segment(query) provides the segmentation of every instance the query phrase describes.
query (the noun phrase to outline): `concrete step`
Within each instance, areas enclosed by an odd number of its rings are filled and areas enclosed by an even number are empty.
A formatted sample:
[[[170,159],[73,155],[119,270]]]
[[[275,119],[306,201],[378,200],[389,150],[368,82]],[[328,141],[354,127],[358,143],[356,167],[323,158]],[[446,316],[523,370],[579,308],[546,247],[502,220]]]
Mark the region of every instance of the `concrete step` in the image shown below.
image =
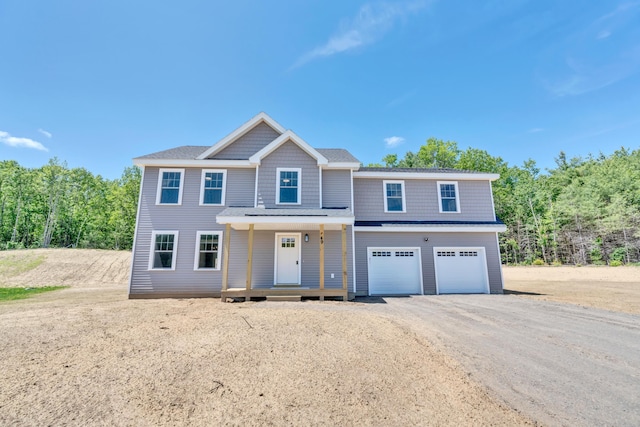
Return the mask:
[[[299,295],[270,295],[266,297],[267,301],[301,301],[301,296]]]

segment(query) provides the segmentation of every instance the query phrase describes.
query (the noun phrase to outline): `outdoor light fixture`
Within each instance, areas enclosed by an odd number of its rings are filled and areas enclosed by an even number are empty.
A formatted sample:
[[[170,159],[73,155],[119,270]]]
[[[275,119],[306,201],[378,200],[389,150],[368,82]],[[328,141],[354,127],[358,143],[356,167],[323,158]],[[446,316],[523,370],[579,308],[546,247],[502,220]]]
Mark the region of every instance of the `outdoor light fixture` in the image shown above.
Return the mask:
[[[425,236],[424,239],[425,243],[426,242],[430,239],[429,238]]]
[[[305,234],[304,239],[305,242],[308,242],[309,240],[309,235],[307,234]]]

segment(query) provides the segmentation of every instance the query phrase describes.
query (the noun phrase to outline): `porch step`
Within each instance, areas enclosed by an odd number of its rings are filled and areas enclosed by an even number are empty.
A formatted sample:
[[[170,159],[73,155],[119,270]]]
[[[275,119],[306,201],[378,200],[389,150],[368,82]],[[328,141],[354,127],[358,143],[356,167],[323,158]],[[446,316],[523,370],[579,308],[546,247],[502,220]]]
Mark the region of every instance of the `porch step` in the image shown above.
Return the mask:
[[[266,296],[267,301],[301,301],[301,296],[299,295],[270,295]]]

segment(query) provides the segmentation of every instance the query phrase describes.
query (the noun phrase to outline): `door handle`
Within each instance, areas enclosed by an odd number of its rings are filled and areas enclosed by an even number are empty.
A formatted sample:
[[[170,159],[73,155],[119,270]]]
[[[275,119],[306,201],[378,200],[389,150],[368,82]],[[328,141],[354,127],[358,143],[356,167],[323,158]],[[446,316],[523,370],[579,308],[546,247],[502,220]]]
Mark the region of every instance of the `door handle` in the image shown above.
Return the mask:
[[[300,264],[299,263],[298,259],[297,261],[296,259],[296,265]]]

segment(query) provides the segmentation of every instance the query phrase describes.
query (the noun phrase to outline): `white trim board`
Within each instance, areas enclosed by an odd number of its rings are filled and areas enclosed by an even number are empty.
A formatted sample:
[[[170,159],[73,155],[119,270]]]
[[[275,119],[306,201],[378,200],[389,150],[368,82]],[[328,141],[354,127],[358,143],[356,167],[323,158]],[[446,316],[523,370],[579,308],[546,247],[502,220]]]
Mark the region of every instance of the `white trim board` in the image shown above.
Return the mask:
[[[506,225],[479,225],[477,226],[471,225],[469,226],[386,226],[354,226],[355,232],[433,232],[489,232],[494,233],[506,231]]]
[[[499,178],[499,174],[481,173],[453,173],[419,172],[383,172],[361,171],[354,171],[354,178],[372,178],[395,179],[430,179],[453,180],[487,180],[494,181]]]

